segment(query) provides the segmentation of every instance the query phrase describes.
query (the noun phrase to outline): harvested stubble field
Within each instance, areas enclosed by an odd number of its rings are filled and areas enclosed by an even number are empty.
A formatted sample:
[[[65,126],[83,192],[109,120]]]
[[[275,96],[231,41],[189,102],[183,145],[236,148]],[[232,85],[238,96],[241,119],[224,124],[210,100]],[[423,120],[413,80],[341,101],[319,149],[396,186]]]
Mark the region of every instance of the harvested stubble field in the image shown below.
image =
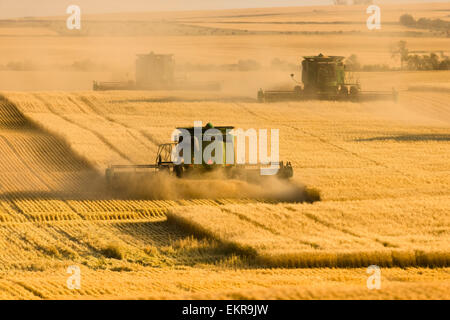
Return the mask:
[[[262,104],[253,101],[257,89],[284,81],[286,72],[268,73],[265,69],[253,72],[198,72],[199,78],[223,79],[223,93],[183,92],[88,92],[92,79],[115,79],[114,72],[45,70],[0,71],[1,90],[26,90],[30,92],[1,91],[0,105],[0,298],[17,299],[147,298],[152,299],[202,298],[263,299],[331,299],[342,298],[435,299],[450,298],[449,242],[450,238],[450,114],[449,71],[360,73],[364,90],[401,90],[399,103],[385,102],[358,103],[314,101]],[[251,58],[267,65],[274,57],[297,63],[300,56],[319,53],[342,55],[357,53],[363,63],[398,62],[390,59],[389,45],[405,39],[412,50],[450,51],[448,39],[427,30],[408,29],[398,23],[399,15],[408,12],[416,17],[441,18],[449,14],[448,4],[383,5],[383,30],[371,35],[363,27],[365,15],[359,15],[361,7],[323,7],[250,9],[209,12],[165,13],[165,24],[160,24],[161,14],[131,14],[87,16],[87,20],[102,28],[86,24],[87,33],[74,37],[64,32],[64,19],[51,18],[34,21],[1,21],[2,49],[0,65],[17,60],[37,59],[44,65],[66,66],[87,58],[130,71],[135,54],[151,51],[176,53],[177,61],[218,65]],[[234,182],[206,183],[195,192],[174,195],[173,184],[160,184],[158,194],[149,185],[148,200],[110,194],[104,187],[103,173],[108,164],[153,163],[158,144],[167,142],[176,126],[190,126],[197,120],[242,128],[280,128],[280,158],[293,162],[296,184],[320,190],[322,201],[311,204],[274,201],[265,193]],[[382,290],[368,290],[366,267],[370,264],[381,265]],[[68,265],[81,266],[81,290],[70,290],[66,287]],[[235,199],[239,193],[257,195],[250,198]],[[141,32],[130,29],[128,21],[134,21]],[[112,20],[116,22],[112,30],[103,27]]]
[[[271,267],[359,267],[374,264],[380,266],[431,266],[449,266],[450,260],[448,227],[450,223],[448,212],[448,197],[435,197],[432,202],[427,197],[411,199],[385,199],[381,201],[366,200],[341,203],[333,201],[327,201],[316,205],[295,204],[272,204],[226,205],[222,207],[193,207],[172,209],[168,216],[169,220],[186,227],[196,233],[208,235],[216,240],[233,247],[254,258],[257,263]]]
[[[105,297],[174,298],[356,298],[443,298],[449,291],[449,214],[450,206],[448,157],[450,146],[448,93],[442,92],[404,91],[398,103],[297,102],[261,105],[247,100],[222,101],[220,96],[206,94],[191,100],[183,93],[108,92],[104,93],[81,92],[5,93],[1,101],[3,153],[1,183],[5,190],[1,200],[2,265],[4,297],[64,298]],[[109,163],[145,163],[154,160],[157,144],[167,141],[173,127],[192,124],[194,120],[247,128],[280,128],[280,156],[294,163],[295,180],[321,191],[322,201],[314,204],[273,203],[269,201],[221,199],[126,200],[114,198],[102,189],[101,173]],[[377,264],[383,267],[383,290],[375,293],[365,289],[365,265]],[[74,293],[65,287],[65,267],[73,264],[82,265],[83,289]]]

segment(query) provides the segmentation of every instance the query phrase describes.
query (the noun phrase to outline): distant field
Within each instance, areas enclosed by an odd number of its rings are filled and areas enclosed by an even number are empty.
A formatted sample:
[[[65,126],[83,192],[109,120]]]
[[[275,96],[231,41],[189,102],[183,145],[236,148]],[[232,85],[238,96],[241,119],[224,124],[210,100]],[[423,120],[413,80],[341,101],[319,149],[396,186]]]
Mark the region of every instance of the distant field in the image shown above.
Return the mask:
[[[158,36],[144,35],[137,37],[72,37],[68,36],[54,37],[3,37],[4,49],[0,60],[0,64],[5,64],[11,61],[28,59],[43,64],[68,64],[78,60],[89,59],[94,61],[107,63],[112,70],[116,67],[128,67],[129,72],[133,71],[133,65],[136,53],[145,53],[152,51],[163,53],[173,53],[178,63],[234,63],[239,59],[254,59],[268,65],[273,58],[282,58],[294,63],[303,55],[324,54],[349,56],[356,53],[364,64],[393,64],[397,61],[391,58],[390,46],[401,40],[407,41],[410,50],[441,51],[449,52],[448,39],[440,37],[410,37],[406,35],[390,36],[370,36],[355,34],[351,36],[335,34],[321,35],[300,35],[284,36],[270,35],[262,35],[218,36],[214,35],[201,37],[197,36]]]
[[[296,21],[314,21],[318,22],[331,21],[350,21],[365,22],[365,15],[361,16],[361,11],[365,12],[366,6],[313,6],[303,7],[298,7],[236,9],[226,10],[196,11],[153,13],[155,12],[106,14],[98,15],[90,15],[85,18],[92,20],[111,20],[118,21],[122,20],[149,21],[160,20],[162,16],[171,20],[184,21],[200,19],[204,21],[228,21],[232,20],[247,21],[272,22],[277,21],[289,22]],[[418,15],[429,18],[439,18],[444,17],[449,13],[450,9],[446,3],[433,3],[431,0],[430,3],[423,3],[381,4],[380,6],[384,12],[383,19],[387,22],[398,22],[398,14],[405,11],[413,15]]]
[[[57,35],[57,33],[47,28],[41,27],[42,28],[22,27],[1,27],[0,30],[0,36],[28,36],[26,37],[35,36],[52,36]]]
[[[69,32],[66,28],[64,18],[51,17],[36,19],[0,20],[0,35],[2,39],[2,53],[0,57],[0,68],[12,62],[32,62],[42,73],[48,70],[65,71],[82,71],[86,76],[75,73],[50,73],[46,80],[38,74],[27,81],[25,75],[17,72],[28,90],[85,90],[91,86],[92,80],[126,79],[133,78],[135,54],[151,51],[174,54],[178,64],[225,64],[235,63],[240,59],[253,59],[267,67],[275,57],[298,65],[300,57],[319,53],[346,56],[357,54],[363,64],[385,64],[398,67],[400,61],[391,57],[390,47],[400,40],[408,41],[408,48],[412,51],[450,53],[449,40],[441,34],[423,29],[407,28],[399,24],[399,17],[406,12],[418,17],[445,19],[450,13],[447,3],[430,4],[382,5],[382,30],[367,31],[365,7],[355,6],[331,6],[237,10],[204,12],[113,14],[85,16],[82,31]],[[74,63],[87,60],[103,68],[104,74],[98,79],[98,70],[75,70],[69,69]],[[6,80],[12,75],[0,71],[0,87],[9,90],[19,90]],[[214,77],[208,73],[202,77]]]
[[[263,22],[254,22],[241,23],[237,22],[218,22],[214,23],[208,22],[203,23],[197,22],[188,24],[191,25],[214,28],[237,30],[241,30],[265,32],[326,32],[330,33],[337,32],[367,32],[367,26],[362,23],[324,23],[320,24],[318,23],[294,23],[296,22],[291,23],[275,22],[271,23]],[[392,25],[387,25],[385,29],[392,32],[402,32],[413,31],[420,32],[420,29],[411,29],[401,25],[396,24]]]

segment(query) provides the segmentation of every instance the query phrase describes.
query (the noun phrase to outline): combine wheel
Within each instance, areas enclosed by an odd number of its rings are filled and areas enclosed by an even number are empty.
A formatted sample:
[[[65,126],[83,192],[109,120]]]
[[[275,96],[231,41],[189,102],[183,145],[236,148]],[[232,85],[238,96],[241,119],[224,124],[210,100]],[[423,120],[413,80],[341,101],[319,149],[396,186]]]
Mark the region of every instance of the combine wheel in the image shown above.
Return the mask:
[[[258,92],[257,97],[258,102],[263,103],[265,100],[264,96],[264,92],[261,88]]]
[[[347,96],[349,93],[348,87],[346,86],[341,86],[340,91],[339,89],[339,93],[343,96]]]
[[[397,92],[395,88],[392,88],[392,98],[394,102],[398,102],[398,90]]]
[[[183,165],[175,165],[174,168],[175,173],[178,178],[182,178],[183,176],[183,174],[184,170]]]
[[[358,98],[359,94],[359,89],[357,87],[353,86],[351,87],[350,88],[350,95],[351,99],[356,100]]]

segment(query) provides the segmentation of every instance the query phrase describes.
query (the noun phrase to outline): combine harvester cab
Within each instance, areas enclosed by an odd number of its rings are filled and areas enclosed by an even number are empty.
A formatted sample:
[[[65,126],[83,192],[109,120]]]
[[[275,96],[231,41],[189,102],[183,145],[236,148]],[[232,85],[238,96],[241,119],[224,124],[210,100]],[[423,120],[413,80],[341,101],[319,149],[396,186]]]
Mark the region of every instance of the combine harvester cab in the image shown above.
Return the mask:
[[[292,73],[291,77],[297,84],[292,91],[265,91],[262,89],[258,90],[257,99],[260,102],[297,101],[310,100],[328,100],[359,101],[382,100],[392,100],[396,101],[398,95],[394,88],[392,92],[367,92],[361,91],[361,87],[359,82],[349,82],[344,62],[345,57],[341,56],[325,56],[321,54],[317,56],[305,56],[302,62],[302,84],[296,81]]]
[[[173,176],[182,179],[235,179],[244,180],[257,183],[261,179],[272,176],[261,174],[266,169],[273,168],[274,165],[277,168],[276,177],[280,179],[288,179],[293,177],[293,169],[290,162],[286,162],[272,163],[272,166],[260,165],[236,164],[235,151],[235,137],[231,133],[234,127],[229,126],[215,127],[208,123],[205,127],[199,128],[190,127],[178,129],[189,133],[191,138],[190,145],[190,155],[188,159],[186,155],[180,154],[181,161],[175,161],[177,151],[177,146],[183,142],[181,135],[177,142],[159,145],[156,160],[154,164],[131,165],[113,165],[108,167],[105,172],[106,182],[110,189],[116,190],[131,184],[138,184],[152,179],[158,176],[164,178],[168,176]],[[198,145],[198,140],[195,134],[195,129],[201,129],[202,135],[208,135],[208,129],[217,129],[222,135],[222,150],[223,160],[219,163],[215,163],[210,159],[204,159],[202,156],[201,162],[196,163],[195,158],[195,153],[199,152]],[[203,155],[205,150],[214,140],[213,136],[211,140],[202,142],[201,154]]]

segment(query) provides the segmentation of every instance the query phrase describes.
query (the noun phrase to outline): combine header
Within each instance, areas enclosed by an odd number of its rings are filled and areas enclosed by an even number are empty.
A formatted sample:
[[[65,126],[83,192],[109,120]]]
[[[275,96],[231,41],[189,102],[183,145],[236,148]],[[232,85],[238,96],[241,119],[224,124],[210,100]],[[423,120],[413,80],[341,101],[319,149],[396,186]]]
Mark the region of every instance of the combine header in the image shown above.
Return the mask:
[[[117,82],[100,82],[94,81],[93,86],[93,91],[118,90],[206,90],[204,91],[220,90],[220,84],[216,82],[195,82],[178,79],[175,76],[175,62],[172,54],[155,54],[152,52],[149,54],[145,54],[137,55],[135,70],[135,81]]]
[[[325,56],[321,54],[317,56],[305,56],[302,62],[302,80],[303,86],[295,80],[293,73],[290,77],[299,84],[291,91],[265,91],[260,89],[257,95],[258,102],[292,101],[311,100],[344,100],[357,101],[380,100],[386,99],[396,101],[398,95],[394,88],[392,92],[381,92],[361,91],[361,87],[358,81],[354,82],[349,82],[343,61],[346,57],[338,56]]]
[[[105,173],[108,186],[112,189],[117,189],[131,182],[141,182],[163,173],[184,179],[207,179],[210,177],[216,177],[228,179],[237,179],[257,182],[259,178],[270,175],[262,174],[262,170],[269,169],[269,166],[259,165],[236,164],[235,150],[235,137],[229,132],[235,127],[213,127],[210,123],[203,127],[177,128],[189,133],[191,138],[189,155],[181,155],[181,161],[173,161],[176,156],[177,146],[183,142],[182,136],[179,137],[177,142],[164,144],[159,146],[155,162],[154,164],[136,165],[113,165],[107,168]],[[215,163],[210,159],[202,159],[197,165],[194,154],[198,151],[198,140],[195,134],[195,129],[201,129],[202,135],[208,135],[208,129],[218,129],[222,137],[222,142],[220,142],[223,160],[219,163]],[[293,175],[293,169],[290,162],[280,162],[273,165],[277,166],[277,170],[275,176],[280,179],[290,179]],[[202,156],[204,151],[214,140],[214,136],[213,138],[202,142],[201,152]],[[220,175],[213,175],[217,173]]]

